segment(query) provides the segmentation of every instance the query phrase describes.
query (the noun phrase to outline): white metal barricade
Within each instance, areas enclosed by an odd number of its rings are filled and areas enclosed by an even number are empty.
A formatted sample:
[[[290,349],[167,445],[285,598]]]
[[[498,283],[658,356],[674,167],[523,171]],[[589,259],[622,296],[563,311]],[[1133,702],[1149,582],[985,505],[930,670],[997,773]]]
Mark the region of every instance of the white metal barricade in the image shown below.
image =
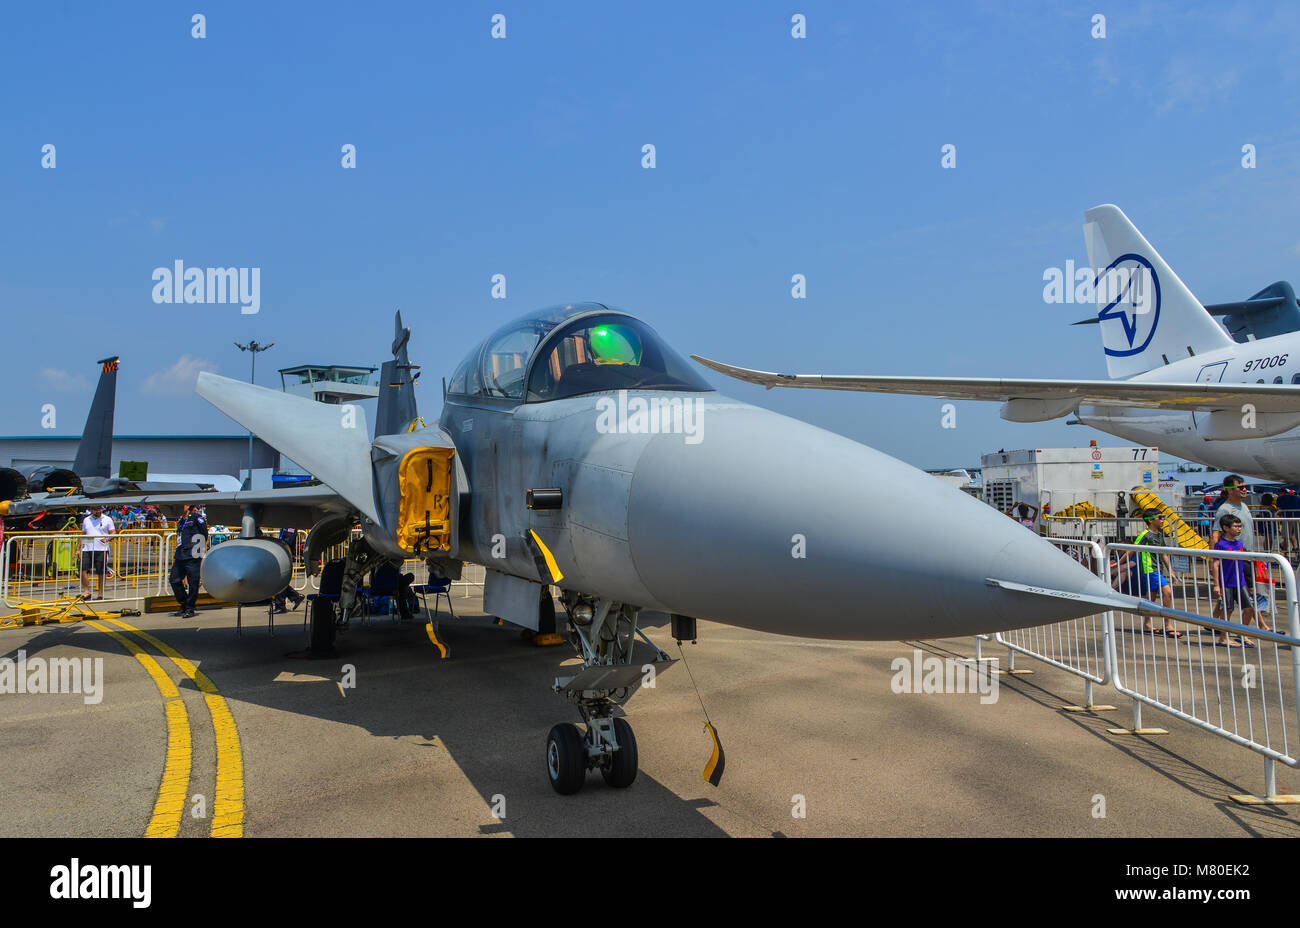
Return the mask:
[[[1085,521],[1084,517],[1047,515],[1041,518],[1045,533],[1048,537],[1057,537],[1077,539],[1082,539],[1087,537],[1085,533]]]
[[[485,583],[486,569],[483,565],[475,564],[466,562],[463,567],[461,579],[452,583],[453,588],[459,587],[462,592],[462,598],[468,598],[476,588],[481,595]]]
[[[1275,554],[1146,547],[1119,543],[1106,546],[1107,578],[1120,592],[1158,601],[1201,618],[1169,623],[1116,609],[1113,615],[1114,687],[1134,700],[1134,730],[1141,730],[1141,707],[1146,704],[1264,755],[1267,796],[1276,794],[1274,760],[1300,767],[1300,712],[1296,709],[1300,687],[1300,647],[1295,574],[1287,560]],[[1169,578],[1164,557],[1188,556],[1189,570]],[[1225,599],[1231,600],[1242,621],[1231,621],[1221,606]],[[1258,574],[1249,592],[1235,581]],[[1259,627],[1259,621],[1282,630],[1265,632]]]
[[[159,593],[166,574],[166,562],[162,552],[163,540],[161,534],[131,532],[110,535],[102,558],[81,556],[83,548],[89,550],[89,539],[76,533],[14,534],[5,536],[3,556],[0,560],[0,600],[6,607],[15,607],[28,602],[56,601],[61,595],[78,595],[83,592],[82,579],[83,564],[88,570],[89,597],[114,602],[139,600]],[[102,596],[97,566],[103,561]]]
[[[1090,519],[1085,522],[1085,537],[1103,544],[1110,542],[1128,542],[1135,538],[1147,528],[1144,520],[1131,516],[1126,516],[1122,518],[1110,518]]]
[[[1280,554],[1287,557],[1294,565],[1300,557],[1300,518],[1258,514],[1253,513],[1253,525],[1255,540],[1254,550]]]
[[[993,638],[1008,649],[1008,670],[1014,670],[1014,653],[1021,653],[1081,677],[1085,680],[1085,706],[1093,706],[1093,684],[1108,684],[1113,676],[1110,642],[1113,634],[1111,616],[1104,612],[1051,624],[998,632]],[[1094,541],[1056,537],[1046,539],[1100,577],[1107,560],[1102,547]]]

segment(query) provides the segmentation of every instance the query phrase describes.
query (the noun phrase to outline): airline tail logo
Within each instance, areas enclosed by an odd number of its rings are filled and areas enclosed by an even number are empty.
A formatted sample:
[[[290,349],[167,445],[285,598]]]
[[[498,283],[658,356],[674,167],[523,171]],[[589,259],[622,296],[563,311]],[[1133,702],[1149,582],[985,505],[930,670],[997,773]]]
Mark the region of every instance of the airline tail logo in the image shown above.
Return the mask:
[[[1159,319],[1161,300],[1159,279],[1150,261],[1138,254],[1128,253],[1116,259],[1103,271],[1098,274],[1094,283],[1096,303],[1103,307],[1097,315],[1103,330],[1104,351],[1110,357],[1124,357],[1140,354],[1152,342]]]

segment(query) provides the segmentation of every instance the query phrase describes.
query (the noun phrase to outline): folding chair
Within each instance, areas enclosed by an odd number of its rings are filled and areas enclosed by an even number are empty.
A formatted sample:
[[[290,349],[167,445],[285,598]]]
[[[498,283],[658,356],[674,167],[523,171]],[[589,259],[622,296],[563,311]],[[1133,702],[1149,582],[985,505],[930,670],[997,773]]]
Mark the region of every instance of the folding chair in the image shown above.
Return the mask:
[[[373,601],[381,597],[391,597],[398,594],[401,575],[397,567],[389,563],[385,563],[376,567],[371,571],[370,584],[366,591],[365,601],[366,605],[366,617],[363,622],[371,616],[371,608]]]
[[[420,599],[424,614],[434,622],[440,614],[439,599],[445,597],[451,617],[455,618],[450,592],[451,579],[430,576],[429,581],[424,584],[409,587]],[[427,597],[432,593],[435,597],[435,609],[431,617],[427,605]]]

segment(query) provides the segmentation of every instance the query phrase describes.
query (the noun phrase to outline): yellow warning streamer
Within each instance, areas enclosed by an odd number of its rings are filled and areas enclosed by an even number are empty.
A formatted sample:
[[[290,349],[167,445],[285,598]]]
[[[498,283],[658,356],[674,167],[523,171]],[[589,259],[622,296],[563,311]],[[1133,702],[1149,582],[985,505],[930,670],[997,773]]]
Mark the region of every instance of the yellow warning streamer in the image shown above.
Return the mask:
[[[441,642],[437,635],[436,631],[432,622],[428,622],[425,627],[426,633],[431,642],[440,652],[441,659],[447,659],[449,655],[449,650],[446,645]]]
[[[705,730],[709,735],[713,743],[712,753],[702,773],[704,779],[716,788],[719,784],[725,769],[725,755],[716,728],[712,725],[697,686],[685,658],[685,653],[679,641],[678,645],[681,659],[699,701],[706,720]]]
[[[706,722],[706,729],[712,738],[714,746],[712,755],[703,772],[704,779],[714,786],[718,786],[725,769],[725,756],[716,730],[710,722]]]

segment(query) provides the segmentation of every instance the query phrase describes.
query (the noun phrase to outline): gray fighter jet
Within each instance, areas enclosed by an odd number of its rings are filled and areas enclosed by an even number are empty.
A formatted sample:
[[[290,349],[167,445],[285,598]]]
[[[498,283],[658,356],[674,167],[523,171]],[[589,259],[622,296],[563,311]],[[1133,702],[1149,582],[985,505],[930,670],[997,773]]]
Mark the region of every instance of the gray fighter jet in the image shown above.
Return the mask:
[[[132,480],[111,474],[111,467],[116,384],[119,367],[119,356],[97,360],[101,372],[71,470],[48,464],[40,465],[23,472],[13,468],[0,468],[0,500],[10,500],[50,493],[76,491],[88,496],[118,493],[189,493],[214,489],[211,483],[167,482],[152,480]]]
[[[257,537],[259,525],[310,527],[308,558],[315,571],[322,550],[351,536],[337,614],[346,615],[361,575],[379,563],[425,558],[433,575],[456,578],[464,561],[485,566],[484,611],[541,635],[559,633],[575,646],[583,667],[554,683],[587,725],[557,724],[547,739],[547,768],[555,790],[572,794],[594,768],[614,787],[629,786],[636,774],[636,741],[617,709],[651,673],[672,661],[638,626],[644,608],[671,614],[673,637],[694,640],[699,618],[785,635],[856,640],[946,637],[1055,622],[1113,606],[1152,612],[1163,608],[1121,596],[1070,558],[1005,515],[899,460],[831,432],[720,395],[643,321],[599,303],[548,308],[509,323],[476,345],[445,384],[445,404],[437,425],[418,427],[405,329],[398,316],[392,361],[384,366],[376,437],[370,439],[361,408],[323,404],[205,373],[195,390],[218,408],[309,471],[321,485],[281,490],[124,497],[121,502],[202,503],[217,522],[243,522],[241,537],[208,551],[201,575],[210,594],[236,603],[264,599],[286,585],[291,565],[282,546]],[[327,645],[336,614],[329,600],[317,599],[313,611],[314,640]],[[44,500],[10,503],[14,512],[51,504]],[[564,617],[557,623],[550,588],[557,586]]]

